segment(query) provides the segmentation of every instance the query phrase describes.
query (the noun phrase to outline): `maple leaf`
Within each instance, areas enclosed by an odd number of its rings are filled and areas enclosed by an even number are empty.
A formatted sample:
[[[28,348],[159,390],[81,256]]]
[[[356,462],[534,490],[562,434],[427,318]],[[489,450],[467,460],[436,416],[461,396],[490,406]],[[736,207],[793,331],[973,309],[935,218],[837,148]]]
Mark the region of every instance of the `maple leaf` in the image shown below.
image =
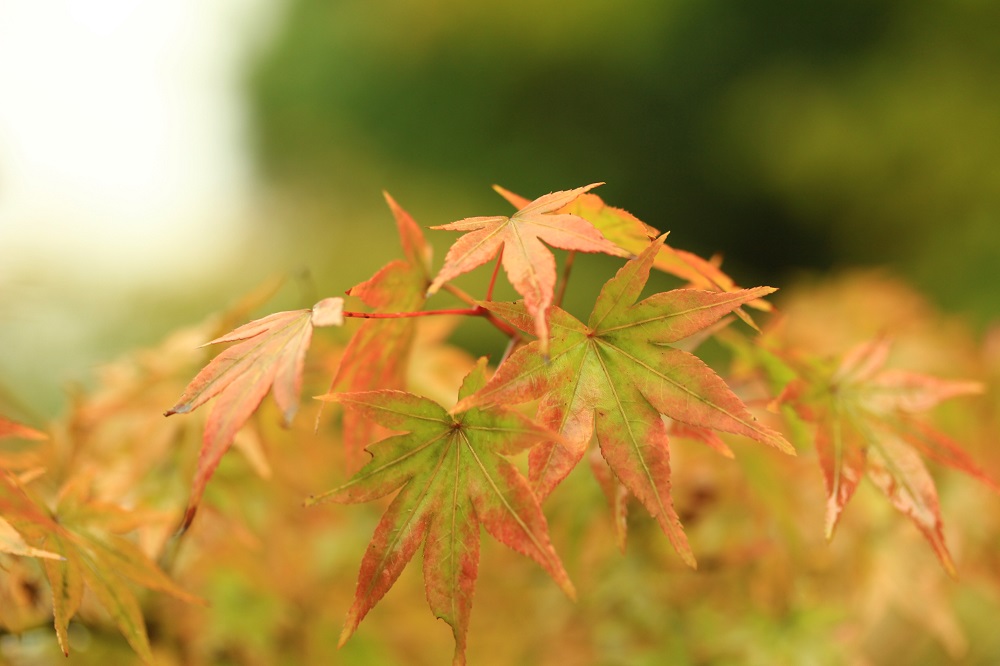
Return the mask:
[[[54,622],[59,643],[64,653],[69,654],[68,624],[79,608],[86,585],[105,609],[129,644],[146,663],[152,662],[152,655],[141,608],[130,586],[134,584],[169,594],[186,602],[198,604],[205,603],[178,586],[134,543],[122,536],[100,528],[95,516],[104,511],[112,511],[118,507],[92,505],[81,516],[60,515],[60,527],[46,536],[43,545],[64,558],[58,561],[44,560],[44,569],[53,593]]]
[[[17,477],[0,467],[0,551],[15,555],[31,557],[59,559],[59,555],[31,546],[7,519],[18,521],[24,521],[48,528],[54,525],[40,508],[36,506],[20,488]],[[46,434],[15,421],[0,417],[0,438],[12,437],[35,440],[46,439]],[[6,456],[0,453],[0,463],[5,468],[13,468],[20,457]]]
[[[530,475],[537,495],[544,498],[582,458],[595,430],[602,455],[620,482],[648,508],[685,562],[694,567],[694,559],[672,503],[667,429],[660,414],[689,425],[747,436],[789,453],[795,452],[779,433],[757,423],[740,400],[702,360],[672,345],[714,323],[738,306],[775,291],[767,287],[724,293],[684,289],[655,294],[636,304],[664,238],[660,237],[603,286],[587,325],[559,308],[553,308],[550,357],[543,353],[537,340],[513,352],[483,389],[458,403],[457,410],[492,403],[519,403],[541,397],[537,420],[572,443],[569,447],[550,443],[534,448],[530,457]],[[522,304],[484,303],[480,304],[526,332],[531,323]]]
[[[607,204],[596,194],[589,192],[578,197],[562,208],[559,212],[578,216],[588,221],[601,232],[604,237],[624,250],[637,254],[647,247],[650,242],[661,235],[657,229],[643,222],[627,211]],[[733,279],[720,269],[717,262],[706,260],[690,252],[674,248],[664,242],[653,263],[653,267],[687,281],[692,288],[728,292],[740,291]],[[499,186],[494,186],[495,190],[515,207],[523,207],[528,200]],[[764,311],[772,311],[772,306],[766,301],[757,298],[746,305]],[[755,322],[739,307],[735,313],[756,329]]]
[[[9,554],[22,556],[55,559],[60,559],[61,555],[30,546],[11,524],[0,516],[0,552],[4,552]]]
[[[32,555],[43,558],[43,568],[52,590],[54,623],[60,647],[65,654],[69,655],[68,624],[81,605],[85,586],[91,590],[134,650],[147,664],[153,661],[140,606],[128,582],[166,593],[188,602],[202,604],[201,600],[185,591],[164,574],[140,548],[120,534],[133,530],[146,519],[142,513],[126,510],[116,505],[93,501],[65,487],[60,493],[60,501],[52,515],[35,504],[13,476],[8,473],[0,473],[0,510],[27,540],[40,546]]]
[[[575,591],[548,537],[546,520],[525,479],[504,456],[517,453],[553,434],[520,415],[502,408],[472,409],[454,416],[433,401],[402,391],[383,390],[367,392],[332,394],[322,398],[344,404],[387,428],[406,433],[392,436],[368,447],[373,459],[344,485],[309,500],[309,504],[325,501],[345,503],[367,502],[401,489],[384,514],[363,557],[355,597],[340,638],[343,645],[366,614],[391,587],[422,542],[426,597],[433,612],[451,626],[456,644],[454,664],[464,664],[467,631],[475,582],[478,574],[480,524],[497,540],[538,562],[571,598]],[[464,381],[459,397],[468,396],[486,382],[483,359]]]
[[[592,224],[579,216],[557,212],[579,196],[602,183],[595,183],[579,188],[551,193],[527,203],[511,216],[474,217],[431,228],[468,232],[452,245],[446,256],[444,265],[429,287],[428,294],[433,294],[446,282],[487,262],[501,252],[503,266],[512,285],[524,298],[525,305],[535,322],[532,332],[537,336],[543,349],[547,348],[549,334],[548,315],[553,302],[556,279],[555,259],[543,243],[563,249],[590,252],[599,252],[625,257],[631,254],[604,238]]]
[[[238,432],[271,388],[286,423],[290,423],[298,408],[305,354],[309,346],[314,327],[343,325],[343,298],[325,298],[309,309],[281,312],[250,322],[206,344],[238,342],[214,358],[189,384],[176,405],[166,412],[165,416],[190,412],[214,397],[219,396],[205,424],[202,446],[186,512],[180,529],[186,529],[193,519],[207,483]]]
[[[825,531],[828,539],[832,537],[843,510],[865,474],[882,491],[897,510],[909,517],[927,539],[947,571],[954,576],[955,568],[944,538],[938,495],[932,478],[918,453],[977,478],[998,493],[1000,486],[985,473],[958,444],[919,418],[919,414],[952,397],[980,393],[983,387],[977,382],[946,380],[918,373],[884,368],[890,349],[890,341],[880,338],[858,345],[847,353],[833,371],[805,368],[802,377],[790,382],[774,403],[792,406],[800,418],[817,424],[815,443],[828,494]]]
[[[363,322],[351,337],[329,391],[354,392],[379,389],[404,389],[407,363],[417,324],[416,318],[393,319],[370,319]],[[394,216],[403,247],[405,260],[396,260],[381,268],[372,278],[349,289],[348,294],[358,297],[376,312],[405,312],[417,310],[423,305],[429,280],[431,253],[420,228],[409,214],[387,194],[383,193]],[[377,423],[360,417],[353,411],[347,411],[342,418],[342,437],[348,468],[354,470],[363,447],[382,434]]]
[[[37,506],[23,490],[16,477],[9,472],[0,469],[0,552],[23,556],[59,559],[60,555],[32,546],[25,540],[21,533],[24,529],[50,531],[57,529],[57,526],[43,510]],[[14,526],[22,527],[20,531]]]
[[[7,419],[4,417],[0,416],[0,438],[15,437],[26,439],[38,440],[45,439],[45,434],[39,431],[12,420]]]

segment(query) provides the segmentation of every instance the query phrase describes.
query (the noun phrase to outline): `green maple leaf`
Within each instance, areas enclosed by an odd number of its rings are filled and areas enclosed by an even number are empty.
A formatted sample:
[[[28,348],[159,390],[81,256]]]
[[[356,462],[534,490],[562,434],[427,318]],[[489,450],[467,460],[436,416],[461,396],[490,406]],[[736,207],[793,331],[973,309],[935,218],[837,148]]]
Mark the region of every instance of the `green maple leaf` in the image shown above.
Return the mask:
[[[713,324],[734,309],[774,291],[770,286],[724,293],[682,289],[656,294],[636,303],[664,238],[660,237],[603,286],[587,325],[557,307],[552,309],[550,353],[546,355],[537,340],[513,353],[481,391],[460,401],[456,410],[493,403],[519,403],[541,397],[537,421],[564,436],[571,446],[548,443],[536,448],[530,456],[530,474],[537,495],[545,497],[582,458],[595,430],[601,453],[618,480],[635,495],[656,519],[683,560],[693,567],[695,562],[670,496],[670,471],[667,429],[660,414],[689,425],[743,435],[790,453],[795,452],[780,434],[756,422],[736,395],[702,360],[671,345]],[[524,331],[532,331],[532,319],[521,304],[480,303]]]
[[[549,539],[546,520],[525,479],[504,456],[517,453],[553,434],[518,414],[501,408],[473,409],[453,415],[433,401],[403,391],[381,390],[327,395],[324,399],[344,404],[385,427],[405,434],[391,436],[369,447],[373,459],[344,485],[309,500],[310,504],[325,501],[356,503],[370,501],[400,489],[379,523],[362,561],[356,593],[341,636],[341,645],[349,638],[365,615],[392,586],[419,546],[424,543],[424,577],[428,603],[435,614],[451,625],[456,643],[454,664],[465,664],[466,639],[474,587],[478,572],[480,525],[499,541],[538,562],[572,598],[574,589]],[[458,397],[466,397],[486,383],[483,360],[464,381]]]

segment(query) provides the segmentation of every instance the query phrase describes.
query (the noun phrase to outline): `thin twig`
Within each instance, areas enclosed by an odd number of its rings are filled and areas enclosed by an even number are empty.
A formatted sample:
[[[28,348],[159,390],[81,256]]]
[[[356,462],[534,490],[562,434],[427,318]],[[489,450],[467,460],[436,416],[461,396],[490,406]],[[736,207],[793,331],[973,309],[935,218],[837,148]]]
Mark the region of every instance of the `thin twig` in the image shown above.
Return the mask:
[[[501,245],[487,291],[484,301],[492,301],[493,291],[501,264],[504,250],[503,246]]]
[[[507,336],[517,336],[517,331],[481,306],[475,305],[469,308],[460,308],[391,313],[372,313],[349,311],[344,311],[342,316],[347,317],[370,319],[388,319],[446,315],[471,316],[477,316],[485,318],[495,327]]]
[[[567,254],[557,295],[556,295],[554,303],[557,307],[561,307],[565,293],[570,273],[576,256],[576,252],[571,250]]]

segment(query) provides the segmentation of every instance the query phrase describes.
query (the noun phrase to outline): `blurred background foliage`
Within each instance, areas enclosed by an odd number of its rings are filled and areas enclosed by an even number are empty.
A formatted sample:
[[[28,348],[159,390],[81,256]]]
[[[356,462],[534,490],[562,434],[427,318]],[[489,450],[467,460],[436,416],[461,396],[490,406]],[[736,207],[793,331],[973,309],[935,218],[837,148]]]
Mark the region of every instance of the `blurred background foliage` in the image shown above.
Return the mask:
[[[448,0],[285,0],[244,76],[256,175],[253,209],[223,274],[193,289],[111,287],[102,293],[36,292],[55,304],[32,317],[31,329],[1,331],[8,389],[0,404],[10,416],[57,411],[62,368],[21,365],[13,350],[62,345],[83,367],[212,312],[276,272],[293,280],[265,310],[304,306],[361,281],[398,253],[390,215],[379,195],[384,187],[425,226],[510,210],[488,187],[494,182],[529,197],[603,180],[600,196],[670,234],[672,245],[707,255],[722,253],[727,271],[742,285],[778,285],[817,339],[830,334],[829,321],[850,321],[853,333],[876,334],[891,307],[916,301],[921,335],[941,335],[912,357],[947,375],[951,360],[992,385],[977,421],[953,418],[950,429],[991,472],[1000,462],[986,432],[996,433],[1000,342],[979,356],[981,332],[998,316],[1000,238],[1000,5],[986,0],[727,1],[723,0],[579,0],[571,5],[517,0],[483,3]],[[734,465],[683,441],[675,445],[676,496],[703,569],[684,571],[650,521],[637,515],[626,555],[614,550],[599,490],[584,473],[574,474],[546,506],[557,546],[582,593],[576,606],[566,603],[538,571],[492,543],[486,547],[470,642],[470,663],[635,664],[992,664],[1000,658],[993,620],[1000,608],[1000,516],[994,498],[968,480],[941,474],[943,513],[965,583],[950,583],[912,527],[864,485],[831,546],[821,541],[822,479],[809,451],[792,460],[740,446]],[[414,565],[343,651],[335,651],[336,635],[378,507],[325,509],[304,516],[296,511],[303,495],[336,481],[336,459],[323,440],[311,440],[311,415],[289,432],[272,432],[274,419],[260,418],[280,483],[258,481],[242,458],[227,457],[207,499],[223,517],[207,512],[196,538],[200,549],[177,567],[183,581],[214,600],[209,609],[165,609],[152,619],[157,636],[187,644],[191,653],[161,654],[165,663],[442,663],[450,653],[449,632],[426,612],[418,568]],[[596,286],[618,265],[612,260],[582,258],[569,295],[571,308],[587,312]],[[48,627],[36,641],[2,637],[0,657],[28,665],[57,659]],[[129,658],[118,639],[79,629],[92,660]],[[830,278],[857,266],[880,266],[912,282],[934,305],[894,282],[872,277]],[[491,349],[474,321],[462,341],[476,353]],[[440,258],[454,236],[432,234]],[[312,382],[313,395],[325,389],[327,369]],[[196,366],[179,371],[173,396]],[[304,471],[299,454],[318,464]],[[73,658],[89,664],[85,647]]]
[[[391,228],[357,212],[379,206],[376,189],[385,187],[424,224],[439,224],[468,215],[501,213],[507,209],[486,186],[495,182],[528,196],[604,180],[601,197],[672,233],[671,243],[707,255],[721,252],[731,273],[743,284],[785,285],[798,273],[853,265],[889,265],[950,310],[964,312],[980,324],[995,315],[1000,233],[1000,49],[992,28],[1000,23],[1000,6],[987,2],[852,0],[846,2],[631,0],[619,3],[583,0],[570,6],[517,0],[502,3],[290,1],[282,26],[251,74],[249,87],[260,167],[266,182],[318,205],[320,214],[287,216],[291,236],[311,238],[319,227]],[[353,252],[310,242],[317,254]]]
[[[158,273],[152,286],[138,274],[94,283],[102,264],[80,269],[42,255],[8,280],[0,294],[0,313],[15,324],[0,331],[0,345],[25,352],[6,356],[0,369],[45,414],[64,405],[61,380],[88,381],[90,366],[138,343],[152,344],[165,329],[197,319],[275,274],[291,276],[295,285],[275,307],[302,307],[365,279],[388,259],[393,224],[379,193],[384,187],[425,226],[475,215],[507,213],[510,208],[488,188],[494,182],[529,197],[601,180],[600,196],[670,234],[672,245],[708,256],[719,253],[738,284],[787,287],[804,274],[823,275],[851,266],[883,266],[903,276],[948,312],[960,313],[981,330],[996,317],[1000,229],[1000,46],[995,38],[1000,6],[984,0],[880,0],[735,2],[722,0],[581,0],[570,5],[530,2],[260,0],[252,7],[215,0],[204,12],[215,17],[223,60],[240,51],[237,83],[205,64],[205,78],[238,91],[245,127],[220,133],[243,136],[246,154],[211,160],[250,174],[240,225],[211,224],[210,210],[202,231],[172,237],[173,245],[189,245],[195,265]],[[586,314],[593,290],[618,264],[585,256],[567,298],[568,310]],[[183,31],[152,66],[162,68],[187,58]],[[474,327],[463,327],[459,339],[476,353],[493,351]],[[432,232],[439,259],[455,235]],[[141,238],[143,219],[129,223],[129,237]],[[186,91],[171,82],[166,99]],[[75,259],[86,262],[91,251],[83,246]],[[479,290],[478,275],[461,284]]]

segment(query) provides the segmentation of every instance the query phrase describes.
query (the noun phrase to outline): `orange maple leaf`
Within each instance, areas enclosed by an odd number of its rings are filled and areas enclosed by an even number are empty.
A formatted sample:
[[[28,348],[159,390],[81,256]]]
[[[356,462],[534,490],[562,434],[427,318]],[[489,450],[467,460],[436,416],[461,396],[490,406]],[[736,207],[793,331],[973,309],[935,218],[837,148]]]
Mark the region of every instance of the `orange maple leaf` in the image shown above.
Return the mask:
[[[512,285],[524,298],[526,308],[535,321],[535,331],[543,350],[547,349],[549,334],[549,312],[553,303],[556,274],[555,258],[543,243],[563,249],[590,252],[601,252],[616,256],[627,257],[631,254],[607,240],[590,222],[576,215],[557,212],[582,194],[604,183],[595,183],[575,189],[553,192],[529,202],[511,216],[472,217],[431,228],[468,232],[453,244],[446,256],[444,265],[429,287],[428,294],[433,294],[448,281],[485,263],[502,251],[502,263]]]
[[[290,422],[298,408],[305,354],[310,344],[313,328],[317,326],[340,326],[343,322],[343,299],[338,297],[321,300],[313,308],[276,313],[244,325],[206,345],[227,342],[239,342],[214,358],[189,384],[176,405],[166,412],[165,416],[192,411],[214,397],[219,396],[205,424],[202,447],[182,528],[186,529],[193,519],[205,487],[238,431],[257,408],[270,388],[286,422]]]
[[[626,210],[608,205],[597,194],[585,193],[569,203],[558,212],[578,216],[586,220],[598,229],[605,238],[624,250],[638,254],[647,247],[652,240],[660,236],[661,232],[640,220]],[[664,242],[654,261],[654,268],[687,281],[691,288],[725,292],[738,292],[741,288],[720,267],[721,262],[717,257],[707,260],[687,251],[674,248]],[[516,208],[526,206],[528,200],[499,186],[494,186],[495,190]],[[746,305],[762,311],[773,311],[771,304],[761,298],[751,302]],[[755,329],[757,324],[740,307],[734,313]]]

